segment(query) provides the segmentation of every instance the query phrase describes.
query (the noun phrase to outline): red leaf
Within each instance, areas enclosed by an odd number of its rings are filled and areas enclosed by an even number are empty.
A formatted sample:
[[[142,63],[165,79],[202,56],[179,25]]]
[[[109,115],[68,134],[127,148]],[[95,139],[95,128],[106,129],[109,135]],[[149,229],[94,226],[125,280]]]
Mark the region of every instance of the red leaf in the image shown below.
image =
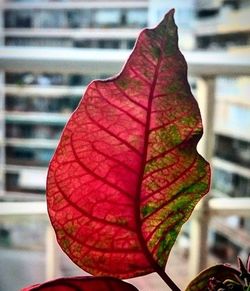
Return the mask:
[[[178,49],[177,40],[177,29],[173,19],[173,11],[170,11],[156,28],[144,30],[140,35],[134,50],[120,74],[112,79],[95,81],[90,84],[83,99],[65,127],[60,143],[50,164],[47,183],[47,195],[49,214],[57,235],[58,241],[62,248],[75,263],[83,269],[95,275],[104,275],[128,278],[164,269],[169,253],[183,223],[187,220],[196,204],[209,188],[209,164],[197,153],[196,146],[202,134],[202,126],[200,113],[187,81],[187,67],[183,56]]]
[[[209,279],[214,278],[222,282],[227,279],[231,280],[235,280],[237,275],[238,277],[240,273],[238,270],[226,265],[220,264],[221,265],[216,265],[209,268],[201,272],[195,279],[191,281],[187,288],[186,287],[185,291],[202,291],[207,290]]]
[[[118,279],[106,277],[73,277],[71,278],[62,278],[47,282],[42,284],[38,284],[22,289],[21,291],[37,291],[41,290],[46,291],[54,290],[65,291],[72,291],[70,290],[79,291],[118,291],[137,291],[139,290],[132,285]]]

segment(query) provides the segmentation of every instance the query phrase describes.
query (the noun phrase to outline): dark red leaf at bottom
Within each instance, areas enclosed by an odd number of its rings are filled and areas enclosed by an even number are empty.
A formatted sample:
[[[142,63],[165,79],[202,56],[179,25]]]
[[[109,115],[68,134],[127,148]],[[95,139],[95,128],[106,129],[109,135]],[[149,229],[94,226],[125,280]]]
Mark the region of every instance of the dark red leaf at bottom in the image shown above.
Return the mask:
[[[21,291],[79,291],[137,291],[139,290],[132,285],[115,278],[107,277],[74,277],[70,278],[62,278],[47,282],[41,284],[37,284],[32,286],[21,289]]]

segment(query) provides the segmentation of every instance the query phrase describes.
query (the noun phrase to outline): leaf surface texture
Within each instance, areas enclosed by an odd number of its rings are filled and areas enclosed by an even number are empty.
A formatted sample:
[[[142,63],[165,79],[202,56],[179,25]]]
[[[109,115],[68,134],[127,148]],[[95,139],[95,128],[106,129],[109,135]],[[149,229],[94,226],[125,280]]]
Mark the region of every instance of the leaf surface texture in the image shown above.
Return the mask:
[[[149,273],[165,267],[169,253],[183,223],[187,220],[196,204],[208,190],[210,176],[208,163],[197,153],[196,146],[202,134],[202,124],[198,106],[191,92],[187,79],[187,66],[184,58],[178,48],[177,28],[173,18],[173,11],[170,11],[156,28],[143,30],[132,53],[120,74],[111,79],[94,81],[88,87],[83,99],[65,127],[58,147],[50,164],[47,182],[47,199],[50,218],[56,232],[58,241],[62,248],[75,263],[86,271],[96,275],[105,275],[126,278]]]
[[[118,279],[106,277],[74,277],[70,278],[62,278],[40,284],[38,284],[22,289],[21,291],[60,291],[139,291],[135,287],[129,284]]]
[[[241,273],[237,270],[227,265],[220,264],[211,267],[203,271],[194,279],[193,279],[185,290],[186,291],[201,291],[208,290],[209,279],[213,278],[222,282],[225,280],[236,280],[237,276]]]

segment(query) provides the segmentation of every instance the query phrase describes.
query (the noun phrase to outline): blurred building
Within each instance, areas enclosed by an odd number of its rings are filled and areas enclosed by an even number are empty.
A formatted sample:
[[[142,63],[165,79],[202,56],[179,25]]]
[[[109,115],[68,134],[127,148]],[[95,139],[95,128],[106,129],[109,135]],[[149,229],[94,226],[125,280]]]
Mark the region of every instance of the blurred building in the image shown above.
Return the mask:
[[[84,87],[95,78],[107,78],[109,74],[91,74],[81,75],[77,74],[51,73],[44,71],[23,71],[9,70],[2,75],[5,85],[5,97],[2,101],[2,109],[5,113],[1,127],[5,122],[5,128],[2,128],[3,144],[1,159],[2,178],[1,191],[7,197],[18,198],[39,199],[44,196],[47,167],[57,143],[64,125],[70,114],[76,107],[81,97]],[[11,1],[5,0],[2,4],[2,41],[5,46],[12,47],[21,47],[23,51],[27,47],[61,47],[115,49],[131,49],[140,30],[147,25],[148,2],[143,0],[135,1],[126,0],[122,1],[27,1]]]
[[[76,108],[85,86],[95,78],[106,78],[110,74],[76,74],[50,73],[43,71],[21,71],[17,69],[10,69],[1,75],[4,88],[4,95],[1,99],[2,120],[1,125],[2,144],[1,149],[1,178],[0,191],[8,198],[18,198],[39,199],[43,197],[45,190],[47,167],[57,143],[64,125],[72,111]],[[3,0],[1,15],[2,44],[7,47],[20,47],[24,52],[26,48],[39,47],[58,47],[98,49],[132,49],[136,38],[141,29],[147,26],[155,26],[167,11],[172,8],[173,3],[169,1],[126,0],[122,1],[117,0],[109,1],[104,0],[86,1],[55,1]],[[181,43],[182,49],[194,49],[194,38],[192,34],[194,19],[194,1],[185,1],[185,5],[177,5],[176,12],[177,23],[180,28],[181,40],[188,40]]]
[[[155,26],[158,21],[163,18],[164,14],[168,11],[174,8],[175,10],[175,20],[177,24],[178,28],[179,40],[179,45],[182,50],[192,50],[196,47],[194,31],[195,27],[195,18],[196,8],[195,4],[196,4],[195,0],[175,1],[151,0],[149,0],[148,21],[150,27]]]
[[[250,76],[232,77],[221,76],[216,79],[215,94],[216,98],[215,127],[215,140],[213,164],[213,175],[212,186],[214,194],[221,197],[250,197],[250,97]],[[196,24],[195,30],[197,49],[204,50],[228,51],[233,54],[242,55],[249,59],[250,57],[250,0],[197,0]],[[245,236],[243,229],[248,229],[250,232],[250,221],[237,217],[228,219],[227,224],[214,224],[213,227],[218,230],[216,247],[222,254],[231,250],[239,251],[244,244],[246,252],[250,250],[249,236]],[[237,230],[234,234],[227,227],[228,225]],[[231,253],[224,256],[234,257]],[[228,245],[228,249],[223,248]]]
[[[47,167],[58,141],[63,128],[71,113],[76,107],[87,84],[95,78],[105,78],[110,76],[110,70],[102,68],[102,73],[92,69],[84,74],[75,72],[68,73],[64,72],[62,64],[62,70],[49,72],[36,66],[33,70],[29,69],[20,69],[19,65],[0,72],[0,200],[11,201],[19,201],[44,200],[46,181]],[[170,1],[136,0],[82,0],[0,0],[0,44],[8,49],[17,48],[25,55],[30,54],[30,58],[34,57],[36,48],[44,48],[44,54],[56,55],[54,49],[69,48],[81,50],[90,49],[100,49],[106,52],[111,49],[122,50],[131,50],[141,29],[148,26],[155,26],[162,17],[173,6],[161,4]],[[45,280],[44,269],[44,239],[47,223],[38,221],[34,219],[18,219],[13,223],[7,219],[3,224],[0,220],[0,253],[2,265],[0,269],[0,290],[15,290],[29,284]],[[177,22],[184,30],[187,38],[187,30],[184,25],[193,22],[194,13],[193,6],[185,5],[183,9],[180,5],[176,10]],[[74,275],[71,265],[62,263],[61,267],[63,275]],[[193,49],[193,36],[186,42],[181,42],[182,49]],[[82,271],[75,270],[76,274],[82,275]],[[14,275],[10,279],[9,274]]]
[[[132,48],[139,29],[147,25],[147,0],[132,1],[128,0],[124,1],[26,1],[5,1],[4,8],[4,25],[5,29],[4,36],[4,41],[6,46],[46,46],[53,47],[110,48]]]
[[[46,48],[46,54],[49,48],[101,49],[105,50],[114,49],[132,49],[136,38],[143,27],[155,25],[169,9],[175,8],[181,50],[197,49],[202,50],[228,50],[236,54],[244,54],[249,57],[250,37],[250,0],[190,0],[180,1],[158,0],[94,0],[90,1],[66,0],[2,0],[0,15],[0,42],[6,47],[20,47],[23,51],[35,47]],[[37,69],[26,71],[11,68],[0,74],[1,95],[0,106],[0,193],[6,200],[39,200],[44,198],[47,168],[63,128],[71,113],[77,106],[85,86],[93,79],[110,77],[108,72],[79,74],[75,73],[53,73]],[[250,77],[231,78],[220,76],[216,81],[216,113],[215,130],[216,136],[213,163],[214,168],[213,189],[217,196],[250,197],[250,103],[249,99],[250,87]],[[248,223],[237,218],[233,225],[246,227]]]

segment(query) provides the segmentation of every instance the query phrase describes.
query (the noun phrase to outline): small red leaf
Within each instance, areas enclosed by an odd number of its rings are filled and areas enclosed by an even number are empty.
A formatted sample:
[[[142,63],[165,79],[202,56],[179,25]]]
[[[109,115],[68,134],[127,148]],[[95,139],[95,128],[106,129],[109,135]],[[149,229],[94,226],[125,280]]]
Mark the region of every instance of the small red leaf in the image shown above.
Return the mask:
[[[208,190],[210,177],[209,164],[197,153],[196,146],[202,134],[202,124],[198,106],[190,90],[187,80],[187,66],[183,56],[178,49],[177,38],[177,30],[173,17],[173,11],[170,11],[156,28],[143,30],[140,35],[134,50],[120,74],[112,79],[95,81],[90,84],[79,106],[70,119],[63,132],[60,143],[50,164],[47,182],[47,199],[50,218],[56,232],[58,241],[62,248],[75,263],[88,272],[97,275],[105,275],[126,278],[137,276],[164,269],[168,256],[183,223],[187,220],[196,204]]]
[[[32,286],[21,289],[21,291],[40,291],[38,290],[47,291],[57,290],[60,291],[139,291],[134,286],[128,283],[122,281],[118,279],[107,277],[73,277],[71,278],[62,278],[47,282],[41,284],[37,284]]]
[[[209,279],[213,278],[222,282],[228,279],[231,280],[235,280],[237,275],[238,277],[240,273],[238,270],[226,265],[220,264],[221,265],[216,265],[209,268],[201,272],[195,279],[191,281],[187,288],[186,287],[185,291],[202,291],[207,290]]]

